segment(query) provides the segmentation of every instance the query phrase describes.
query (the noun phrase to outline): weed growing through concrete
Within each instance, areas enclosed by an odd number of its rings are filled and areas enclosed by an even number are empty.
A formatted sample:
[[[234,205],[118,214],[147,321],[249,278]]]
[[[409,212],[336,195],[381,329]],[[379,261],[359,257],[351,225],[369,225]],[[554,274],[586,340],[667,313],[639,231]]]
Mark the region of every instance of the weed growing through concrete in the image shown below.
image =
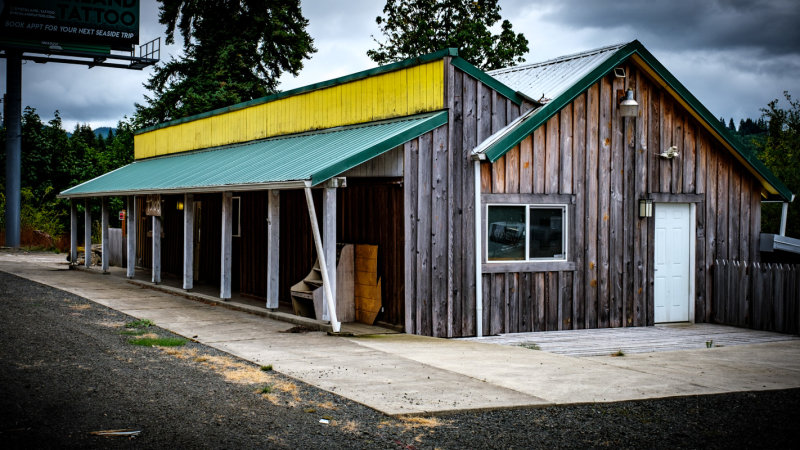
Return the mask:
[[[155,325],[151,320],[147,319],[137,319],[139,320],[132,321],[125,324],[126,329],[127,328],[147,328]]]
[[[706,346],[706,348],[712,348],[713,346],[713,340],[709,340],[705,342]]]
[[[269,365],[261,366],[260,369],[261,371],[268,372],[273,370],[273,366],[271,364]]]
[[[621,349],[616,352],[611,354],[612,357],[621,357],[625,356],[625,354]]]
[[[139,337],[131,339],[128,342],[133,345],[146,346],[150,347],[154,346],[163,347],[171,347],[184,346],[187,342],[185,339],[179,338],[149,337],[141,336],[143,337]]]
[[[532,350],[541,350],[540,346],[538,344],[534,343],[524,343],[519,345],[521,347]]]

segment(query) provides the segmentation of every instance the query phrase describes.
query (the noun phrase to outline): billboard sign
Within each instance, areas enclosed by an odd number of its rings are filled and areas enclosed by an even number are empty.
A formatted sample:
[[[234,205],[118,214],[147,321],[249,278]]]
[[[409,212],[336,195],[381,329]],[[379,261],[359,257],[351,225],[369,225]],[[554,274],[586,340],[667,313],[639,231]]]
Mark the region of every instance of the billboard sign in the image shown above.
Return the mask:
[[[72,44],[84,44],[96,46],[106,46],[118,50],[130,50],[132,46],[139,43],[140,0],[0,0],[0,40],[18,45],[28,41],[35,47],[45,46],[51,48]]]

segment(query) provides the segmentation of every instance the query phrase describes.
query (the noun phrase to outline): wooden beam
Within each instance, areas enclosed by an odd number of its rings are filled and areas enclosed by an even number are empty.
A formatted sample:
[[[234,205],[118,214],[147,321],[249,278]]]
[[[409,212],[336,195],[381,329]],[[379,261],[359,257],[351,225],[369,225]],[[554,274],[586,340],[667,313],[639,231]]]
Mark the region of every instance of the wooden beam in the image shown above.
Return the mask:
[[[573,271],[577,269],[574,261],[531,261],[529,262],[487,263],[482,263],[482,273],[531,273],[550,272]]]
[[[222,192],[222,208],[221,245],[221,255],[220,292],[220,298],[224,300],[229,300],[231,296],[231,264],[232,260],[231,256],[232,244],[232,192]]]
[[[84,202],[84,206],[85,210],[84,215],[84,247],[85,267],[90,269],[91,265],[91,244],[92,246],[91,237],[91,212],[88,197]]]
[[[136,196],[127,196],[127,209],[126,213],[127,227],[127,263],[126,274],[127,278],[134,278],[135,272],[136,250],[137,217],[136,204]]]
[[[184,216],[183,225],[184,231],[183,254],[183,290],[192,290],[194,276],[193,272],[194,264],[194,222],[193,193],[184,193],[183,210]]]
[[[108,273],[110,256],[110,252],[108,243],[109,241],[109,232],[108,230],[109,220],[108,201],[106,197],[101,197],[101,235],[102,269],[103,273]]]
[[[330,285],[330,292],[333,297],[329,301],[327,297],[327,291],[324,292],[323,313],[323,320],[330,320],[330,313],[327,306],[329,304],[336,305],[336,252],[336,188],[327,187],[323,189],[322,240]]]
[[[277,309],[279,305],[279,277],[280,255],[280,190],[270,190],[267,195],[268,201],[268,210],[267,214],[268,234],[267,263],[267,281],[266,308],[271,309]]]
[[[500,204],[571,204],[575,204],[575,195],[569,194],[518,194],[514,193],[504,194],[481,194],[481,202],[485,203]]]
[[[70,264],[75,266],[77,259],[78,220],[77,213],[77,206],[75,200],[70,200]]]
[[[652,200],[657,203],[697,203],[704,202],[704,194],[681,194],[659,193],[651,193],[649,195]]]
[[[162,227],[161,218],[158,216],[152,216],[152,266],[151,281],[155,284],[161,283],[161,233]]]

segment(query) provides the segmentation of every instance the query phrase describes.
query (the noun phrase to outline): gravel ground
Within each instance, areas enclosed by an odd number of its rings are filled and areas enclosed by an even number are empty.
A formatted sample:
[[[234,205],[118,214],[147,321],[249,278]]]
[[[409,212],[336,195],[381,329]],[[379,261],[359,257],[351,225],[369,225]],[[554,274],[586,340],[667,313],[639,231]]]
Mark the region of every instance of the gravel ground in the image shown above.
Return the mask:
[[[449,414],[432,417],[392,418],[348,400],[194,342],[170,348],[136,346],[128,342],[136,337],[122,332],[148,333],[140,337],[178,337],[156,327],[125,328],[135,319],[68,293],[0,272],[0,440],[6,448],[38,447],[247,448],[552,448],[556,447],[739,448],[796,448],[800,433],[800,390],[742,393],[631,402]],[[102,437],[90,432],[117,429],[141,431],[136,437]]]

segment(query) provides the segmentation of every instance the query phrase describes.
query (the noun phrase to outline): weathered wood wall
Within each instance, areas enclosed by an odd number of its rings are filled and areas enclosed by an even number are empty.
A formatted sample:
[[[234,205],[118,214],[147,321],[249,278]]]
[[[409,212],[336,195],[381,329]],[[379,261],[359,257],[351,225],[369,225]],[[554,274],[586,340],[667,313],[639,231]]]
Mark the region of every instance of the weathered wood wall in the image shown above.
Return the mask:
[[[531,106],[526,104],[521,107],[474,78],[451,65],[445,60],[445,105],[449,111],[449,123],[406,143],[404,147],[404,202],[406,239],[405,254],[407,270],[405,274],[405,331],[409,333],[438,336],[468,336],[476,333],[475,315],[474,190],[473,164],[470,160],[470,152],[481,142],[506,125]]]
[[[488,334],[528,331],[653,325],[653,266],[654,219],[638,219],[638,200],[648,194],[657,202],[696,203],[695,321],[708,323],[712,316],[710,267],[716,257],[758,261],[758,234],[760,219],[760,187],[752,175],[676,101],[642,71],[630,63],[625,79],[609,75],[600,80],[495,163],[481,163],[481,187],[485,201],[495,194],[566,194],[576,211],[568,232],[573,268],[566,264],[551,266],[552,270],[530,271],[519,265],[498,273],[484,273],[482,281],[484,297],[484,332]],[[617,112],[617,91],[632,88],[641,109],[637,120],[621,118]],[[681,154],[670,161],[656,155],[674,144]]]

